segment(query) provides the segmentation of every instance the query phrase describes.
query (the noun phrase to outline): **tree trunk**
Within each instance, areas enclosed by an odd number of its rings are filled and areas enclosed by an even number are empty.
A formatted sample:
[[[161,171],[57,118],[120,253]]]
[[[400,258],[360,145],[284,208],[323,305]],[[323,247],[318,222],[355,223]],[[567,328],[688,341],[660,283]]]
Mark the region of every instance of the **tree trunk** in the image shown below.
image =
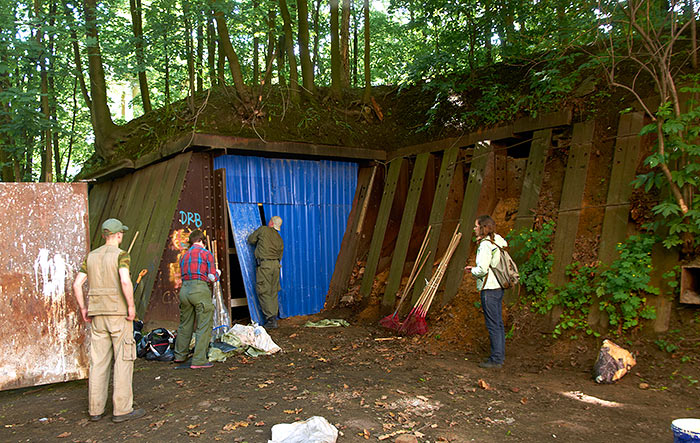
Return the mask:
[[[349,37],[350,7],[351,0],[343,0],[341,23],[340,38],[341,77],[340,77],[342,88],[349,88],[350,84],[349,48]]]
[[[276,53],[277,59],[278,79],[279,86],[283,86],[287,83],[284,75],[284,70],[285,62],[284,64],[285,56],[285,39],[284,34],[281,34],[278,39]]]
[[[248,91],[243,79],[242,71],[238,57],[231,43],[228,29],[223,12],[216,7],[216,0],[212,0],[217,29],[221,45],[229,64],[229,69],[231,73],[235,88],[239,97],[247,109],[249,101]]]
[[[279,0],[280,11],[283,19],[283,25],[285,40],[285,46],[288,63],[290,69],[290,73],[289,77],[290,81],[290,85],[291,97],[293,101],[298,101],[299,95],[298,72],[295,54],[294,53],[294,41],[292,33],[291,19],[289,11],[285,0]]]
[[[353,15],[352,13],[353,21],[353,52],[352,50],[353,58],[353,71],[352,80],[353,88],[356,88],[358,83],[358,31],[359,21],[357,15],[357,9],[353,9]]]
[[[216,39],[217,47],[217,74],[218,84],[223,87],[226,83],[225,69],[226,65],[226,59],[223,47],[217,33],[217,41]]]
[[[68,3],[64,3],[64,13],[67,19],[68,25],[70,29],[71,40],[73,49],[73,56],[75,65],[76,75],[79,82],[82,95],[86,105],[90,110],[92,106],[91,100],[89,95],[84,76],[82,62],[75,25],[73,18],[73,14],[68,7]]]
[[[268,11],[268,18],[267,22],[268,26],[266,55],[266,71],[263,80],[263,85],[268,85],[271,80],[272,69],[271,69],[275,55],[275,46],[276,34],[275,17],[276,15],[274,7],[270,7]]]
[[[371,98],[371,86],[370,43],[370,17],[369,0],[364,0],[363,8],[364,18],[364,74],[365,86],[363,96],[363,103],[369,103]]]
[[[216,45],[216,39],[215,32],[213,24],[213,18],[208,16],[207,19],[207,51],[208,67],[210,83],[210,88],[213,88],[217,84]]]
[[[204,34],[202,21],[201,10],[198,14],[197,35],[197,46],[196,69],[196,87],[197,92],[202,92],[204,88],[203,87],[203,71],[204,49]]]
[[[57,128],[59,127],[57,115],[56,102],[57,93],[56,93],[54,72],[55,54],[54,47],[55,35],[53,32],[49,38],[48,54],[49,56],[49,64],[47,70],[48,75],[49,101],[49,117],[54,129],[51,134],[52,138],[53,157],[55,168],[55,181],[61,181],[61,160],[59,146],[59,136]],[[57,9],[56,0],[50,0],[49,17],[49,29],[55,29],[55,22]]]
[[[42,8],[41,4],[41,0],[34,0],[34,12],[37,24],[36,35],[37,45],[40,49],[39,59],[40,85],[41,94],[40,101],[41,112],[43,116],[46,127],[41,133],[42,147],[42,151],[41,174],[40,181],[49,182],[53,182],[52,151],[52,133],[50,125],[51,119],[49,100],[49,96],[48,77],[46,61],[48,54],[44,45],[44,32],[41,26],[44,20]]]
[[[141,0],[130,0],[130,5],[132,21],[132,27],[135,39],[135,52],[138,70],[139,86],[144,113],[150,112],[152,108],[146,73],[146,69],[143,46],[142,11],[142,5]]]
[[[114,153],[118,126],[113,123],[108,105],[105,77],[99,45],[98,31],[96,21],[96,0],[84,0],[86,23],[86,28],[90,84],[90,93],[92,101],[91,116],[95,138],[95,150],[97,155],[106,160],[110,159]]]
[[[188,78],[188,86],[189,92],[187,101],[191,111],[194,112],[194,94],[196,90],[195,77],[195,62],[194,47],[192,39],[192,31],[193,31],[189,4],[190,0],[181,0],[181,3],[183,11],[183,18],[185,33],[185,44]]]
[[[259,39],[258,34],[260,26],[258,18],[259,8],[259,4],[258,0],[253,0],[253,7],[255,19],[254,18],[253,33],[253,64],[252,85],[256,87],[259,83],[259,74],[260,70],[259,63]]]
[[[330,22],[331,58],[331,85],[330,90],[333,95],[339,96],[342,88],[341,79],[341,61],[339,35],[339,25],[338,21],[339,17],[339,0],[330,0]]]
[[[77,78],[74,83],[73,94],[73,112],[72,116],[70,134],[67,154],[66,154],[64,170],[63,177],[67,180],[67,174],[72,155],[72,151],[74,140],[75,126],[76,124],[78,108],[77,103],[77,89],[78,83]]]
[[[168,106],[170,105],[170,69],[169,64],[170,58],[168,44],[168,39],[164,33],[162,36],[163,45],[164,65],[164,85],[165,105]]]
[[[321,74],[320,69],[316,70],[319,66],[319,28],[320,24],[319,22],[320,8],[321,0],[316,0],[316,4],[313,16],[314,41],[313,46],[313,56],[312,65],[315,73],[318,73],[319,77]]]
[[[18,180],[19,176],[15,174],[15,170],[13,167],[13,153],[10,149],[14,144],[8,132],[0,131],[0,181],[7,182],[13,182]],[[0,102],[0,108],[2,111],[0,114],[0,126],[10,125],[12,112],[9,99],[3,99]],[[7,71],[2,71],[0,74],[0,97],[4,97],[4,93],[11,85],[9,75]],[[3,50],[1,62],[7,65],[7,59]]]
[[[301,67],[302,71],[303,85],[308,94],[315,94],[313,65],[311,61],[309,50],[309,36],[308,13],[308,4],[307,0],[297,0],[298,14],[299,26],[298,24],[299,31],[298,35]]]

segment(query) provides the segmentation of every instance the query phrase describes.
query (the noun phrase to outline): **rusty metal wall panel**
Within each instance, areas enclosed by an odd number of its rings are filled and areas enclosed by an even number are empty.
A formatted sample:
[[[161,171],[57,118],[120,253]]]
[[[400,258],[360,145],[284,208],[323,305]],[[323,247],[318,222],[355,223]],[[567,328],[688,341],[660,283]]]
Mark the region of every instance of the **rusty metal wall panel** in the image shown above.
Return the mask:
[[[148,272],[135,292],[136,307],[139,318],[143,318],[157,277],[160,263],[179,196],[192,153],[186,153],[137,171],[131,174],[106,182],[96,184],[91,190],[89,196],[91,218],[91,234],[93,249],[104,243],[100,231],[100,226],[105,219],[113,217],[118,218],[129,227],[122,244],[122,249],[128,249],[137,232],[140,232],[131,252],[131,271],[134,282],[138,273],[145,268]]]
[[[5,233],[5,239],[0,244],[0,252],[3,259],[0,267],[0,390],[86,378],[88,373],[87,334],[70,289],[73,279],[88,251],[88,219],[87,188],[86,184],[40,183],[0,183],[0,232]]]
[[[144,319],[147,324],[147,328],[163,326],[174,327],[179,323],[179,291],[181,284],[179,261],[188,248],[187,242],[190,232],[196,229],[203,231],[209,238],[216,239],[212,234],[214,230],[212,166],[210,155],[201,153],[193,153],[191,160],[188,164],[185,177],[180,188],[181,192],[172,193],[175,200],[175,207],[168,220],[167,239],[161,252],[158,270]]]

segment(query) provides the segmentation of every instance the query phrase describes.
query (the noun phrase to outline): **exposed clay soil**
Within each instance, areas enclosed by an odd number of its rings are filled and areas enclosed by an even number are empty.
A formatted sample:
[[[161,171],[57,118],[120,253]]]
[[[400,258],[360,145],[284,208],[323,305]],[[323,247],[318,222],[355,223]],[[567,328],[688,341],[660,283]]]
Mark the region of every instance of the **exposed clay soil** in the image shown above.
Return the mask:
[[[638,365],[616,385],[596,385],[590,374],[598,349],[594,341],[552,341],[535,329],[517,329],[514,338],[507,341],[507,362],[503,369],[489,370],[478,368],[488,343],[482,322],[471,329],[478,333],[469,349],[453,345],[445,350],[435,338],[401,338],[368,322],[355,323],[351,327],[319,329],[302,327],[308,317],[283,320],[280,328],[270,334],[284,351],[274,355],[255,358],[237,357],[204,370],[174,369],[174,364],[137,360],[134,375],[135,401],[148,412],[145,418],[115,425],[106,417],[95,423],[87,421],[87,382],[80,381],[9,391],[0,393],[0,441],[9,441],[168,441],[213,441],[266,442],[272,425],[320,415],[326,418],[342,432],[339,442],[394,441],[398,435],[379,440],[388,434],[404,431],[417,436],[419,442],[512,441],[581,441],[590,442],[629,441],[671,441],[670,423],[674,418],[699,416],[700,400],[697,352],[688,364],[656,351],[650,342],[642,340],[622,344],[638,354]],[[581,401],[579,393],[612,403],[603,405]],[[639,388],[642,382],[650,384],[647,390]]]

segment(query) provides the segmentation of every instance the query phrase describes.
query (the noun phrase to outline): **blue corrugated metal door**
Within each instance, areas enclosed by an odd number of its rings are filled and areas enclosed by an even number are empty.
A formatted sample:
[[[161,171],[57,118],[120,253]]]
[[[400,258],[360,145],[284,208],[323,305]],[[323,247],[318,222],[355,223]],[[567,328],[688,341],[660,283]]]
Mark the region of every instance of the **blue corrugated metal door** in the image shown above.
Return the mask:
[[[284,243],[284,253],[282,261],[280,304],[280,317],[318,313],[323,307],[351,207],[357,181],[357,164],[348,162],[272,159],[248,156],[220,156],[215,159],[215,168],[226,168],[227,195],[232,228],[252,320],[260,323],[261,317],[255,291],[255,267],[253,249],[246,241],[246,236],[260,225],[260,218],[256,205],[262,204],[267,220],[276,214],[283,218],[281,233]]]

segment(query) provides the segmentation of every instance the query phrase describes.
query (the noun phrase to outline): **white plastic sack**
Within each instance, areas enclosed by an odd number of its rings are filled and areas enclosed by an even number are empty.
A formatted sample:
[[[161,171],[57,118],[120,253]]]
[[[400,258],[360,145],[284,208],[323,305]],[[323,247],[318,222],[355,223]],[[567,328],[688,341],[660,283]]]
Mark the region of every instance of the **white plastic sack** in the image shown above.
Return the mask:
[[[314,416],[304,421],[287,424],[286,423],[274,425],[271,430],[272,434],[272,439],[267,443],[335,443],[338,436],[338,430],[324,418],[319,416]]]
[[[256,325],[248,325],[248,326],[237,324],[236,323],[225,335],[233,334],[238,337],[243,344],[256,348],[271,354],[276,353],[282,349],[276,344],[275,344],[267,332],[263,327]]]

